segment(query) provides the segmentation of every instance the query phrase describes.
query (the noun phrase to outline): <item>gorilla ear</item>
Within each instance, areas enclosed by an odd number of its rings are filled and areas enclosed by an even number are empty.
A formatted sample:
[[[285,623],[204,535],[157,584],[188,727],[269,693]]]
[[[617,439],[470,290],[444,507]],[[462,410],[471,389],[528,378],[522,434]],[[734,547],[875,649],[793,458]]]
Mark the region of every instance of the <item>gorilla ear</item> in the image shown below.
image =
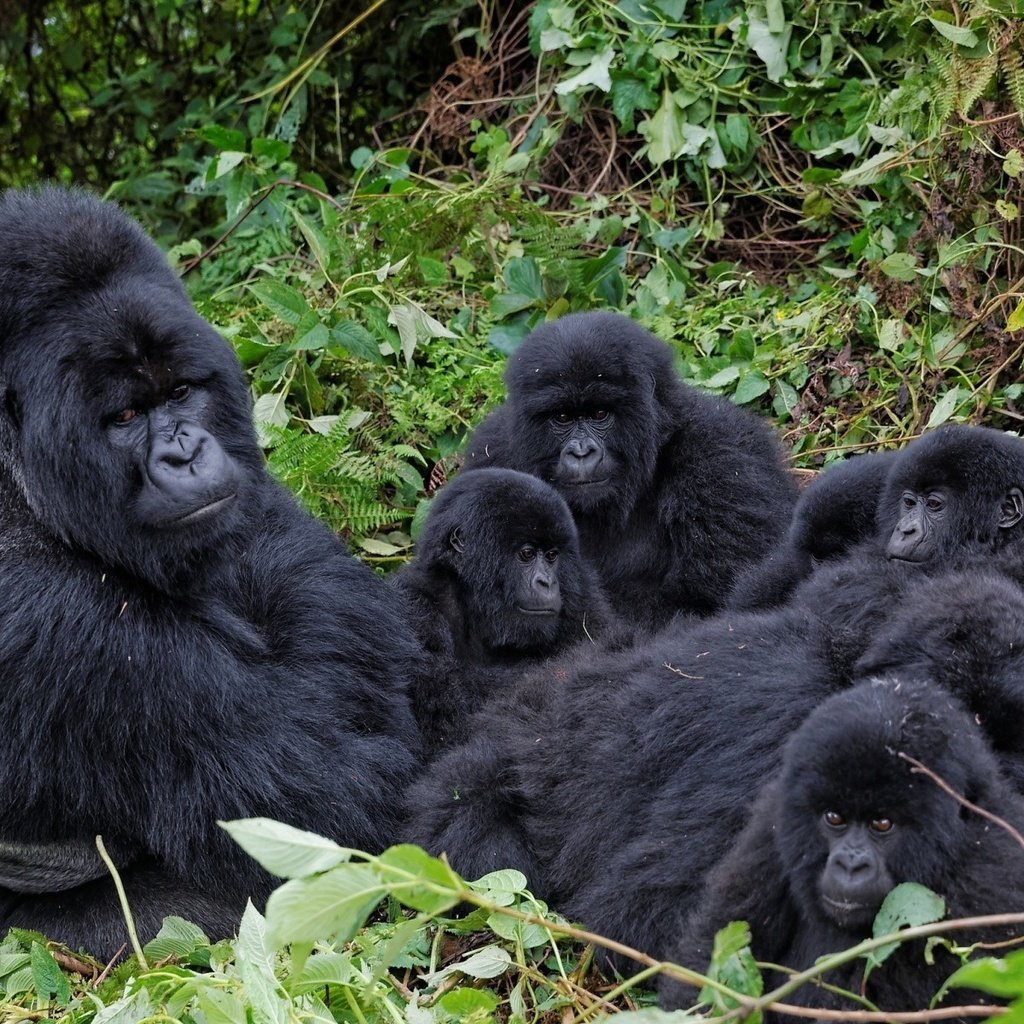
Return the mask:
[[[450,532],[448,540],[450,547],[457,552],[461,554],[464,550],[464,541],[462,537],[460,527],[456,527]]]
[[[1024,516],[1024,495],[1020,489],[1014,487],[1007,492],[1001,504],[998,524],[1000,528],[1005,529],[1015,526]]]

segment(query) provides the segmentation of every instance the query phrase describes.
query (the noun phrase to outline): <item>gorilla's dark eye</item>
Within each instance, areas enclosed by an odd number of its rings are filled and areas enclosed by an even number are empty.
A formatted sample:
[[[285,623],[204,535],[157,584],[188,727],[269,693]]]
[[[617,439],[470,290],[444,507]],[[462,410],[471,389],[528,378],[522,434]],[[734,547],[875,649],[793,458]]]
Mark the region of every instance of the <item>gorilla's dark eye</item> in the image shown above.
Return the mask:
[[[945,506],[945,502],[941,495],[935,494],[929,495],[926,503],[929,510],[935,512],[942,511]]]
[[[545,560],[552,564],[557,561],[558,555],[559,553],[557,549],[550,549],[544,553]]]
[[[552,416],[552,420],[556,423],[563,425],[573,422],[573,418],[568,412],[559,412]]]
[[[591,419],[597,422],[605,421],[609,415],[608,411],[600,408],[592,413]]]
[[[170,400],[179,402],[185,399],[190,394],[190,387],[186,384],[179,384],[170,392]]]
[[[843,827],[846,823],[845,818],[837,812],[833,811],[827,811],[823,816],[824,820],[829,827],[836,828]]]
[[[890,832],[894,826],[893,822],[887,818],[873,819],[870,823],[870,827],[873,832],[884,834]]]
[[[520,561],[527,563],[533,560],[536,556],[536,549],[528,545],[525,545],[517,551],[517,556]]]
[[[916,506],[916,496],[910,492],[905,492],[902,497],[902,502],[904,507],[910,509]]]
[[[132,421],[137,414],[136,410],[132,408],[126,408],[114,415],[114,424],[125,425]]]

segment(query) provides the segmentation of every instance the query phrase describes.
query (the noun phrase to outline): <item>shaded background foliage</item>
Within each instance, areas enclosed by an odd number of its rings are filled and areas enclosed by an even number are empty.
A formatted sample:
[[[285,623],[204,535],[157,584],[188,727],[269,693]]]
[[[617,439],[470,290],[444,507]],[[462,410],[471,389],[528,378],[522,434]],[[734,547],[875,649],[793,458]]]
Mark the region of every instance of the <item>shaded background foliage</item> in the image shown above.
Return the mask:
[[[896,442],[953,417],[1015,429],[1021,421],[1024,269],[1020,244],[1024,92],[1020,0],[954,4],[945,0],[828,0],[593,0],[589,2],[484,0],[291,3],[148,0],[139,3],[5,2],[0,3],[0,185],[49,179],[87,183],[125,203],[172,253],[202,310],[229,335],[252,378],[257,416],[272,470],[371,559],[387,566],[407,556],[424,499],[449,475],[466,429],[501,396],[500,362],[534,324],[569,310],[604,307],[627,309],[676,346],[685,377],[772,417],[784,432],[799,466],[814,468],[840,451]]]

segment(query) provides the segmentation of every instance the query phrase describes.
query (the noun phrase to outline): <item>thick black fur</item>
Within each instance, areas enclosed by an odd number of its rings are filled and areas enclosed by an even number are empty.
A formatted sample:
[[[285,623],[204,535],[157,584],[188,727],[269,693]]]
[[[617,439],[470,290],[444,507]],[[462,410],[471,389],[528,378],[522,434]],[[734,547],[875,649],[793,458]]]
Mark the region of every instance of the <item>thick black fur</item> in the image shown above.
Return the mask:
[[[413,703],[428,755],[467,738],[467,722],[473,711],[514,684],[527,667],[582,642],[590,645],[621,640],[614,616],[592,570],[582,559],[572,515],[558,492],[536,478],[513,470],[488,469],[461,475],[442,489],[432,504],[412,562],[394,578],[410,598],[414,625],[431,657],[427,672],[413,684]],[[517,583],[523,566],[516,556],[525,548],[538,551],[537,557],[558,555],[546,569],[556,577],[560,611],[546,616],[528,615],[517,609]]]
[[[3,194],[0,203],[0,712],[5,739],[0,760],[0,844],[68,843],[73,852],[99,833],[125,854],[120,865],[141,938],[153,936],[165,914],[181,914],[217,938],[233,931],[248,897],[262,902],[273,883],[216,825],[216,820],[267,814],[372,851],[393,840],[401,794],[416,768],[418,739],[406,689],[422,658],[402,599],[361,566],[266,473],[251,425],[249,393],[231,348],[196,312],[161,254],[128,216],[82,192],[50,188]],[[0,933],[10,925],[30,926],[102,957],[115,953],[127,936],[112,884],[102,879],[44,895],[0,889]],[[187,434],[202,438],[201,452],[162,462],[172,477],[183,464],[201,476],[210,464],[232,484],[234,499],[182,522],[154,523],[155,508],[182,508],[192,491],[165,489],[143,508],[139,498],[153,483],[147,457],[158,445],[187,444]]]
[[[715,931],[734,919],[750,923],[754,959],[804,970],[822,955],[844,949],[870,936],[870,909],[855,924],[827,906],[821,894],[832,829],[822,820],[827,811],[850,823],[887,819],[891,829],[870,835],[870,855],[880,859],[892,884],[909,881],[925,885],[944,898],[950,918],[1005,912],[1024,906],[1024,853],[1010,833],[961,805],[898,756],[900,751],[920,761],[972,802],[1010,821],[1018,829],[1024,826],[1024,801],[1005,781],[979,727],[955,700],[933,684],[891,680],[868,682],[824,702],[790,738],[779,778],[765,787],[743,831],[724,860],[711,872],[700,904],[686,924],[671,959],[698,969],[706,968]],[[934,966],[925,963],[923,942],[907,943],[869,977],[865,994],[883,1010],[906,1011],[925,1006],[959,961],[938,948]],[[800,1004],[827,1009],[859,1008],[849,1000],[809,984],[790,997]],[[828,973],[823,980],[848,990],[861,991],[863,959]],[[666,980],[661,987],[662,1005],[673,1008],[695,1003],[695,991]],[[956,933],[957,944],[1008,939],[1013,932]]]
[[[879,452],[854,456],[829,466],[800,494],[788,532],[780,545],[765,560],[742,573],[729,599],[729,607],[753,609],[775,607],[785,602],[796,586],[825,561],[842,557],[863,541],[873,538],[877,533],[876,513],[888,474],[897,457],[895,452]]]
[[[627,317],[613,312],[572,314],[538,327],[510,358],[505,374],[509,400],[484,420],[466,447],[466,466],[503,466],[530,473],[557,486],[574,514],[584,555],[593,563],[618,613],[644,626],[662,625],[678,611],[706,615],[721,607],[739,572],[763,558],[784,535],[796,498],[796,485],[785,467],[780,444],[766,423],[730,402],[685,386],[675,369],[670,347]],[[606,482],[581,487],[557,480],[563,447],[553,417],[589,415],[599,410],[609,418],[599,426]]]

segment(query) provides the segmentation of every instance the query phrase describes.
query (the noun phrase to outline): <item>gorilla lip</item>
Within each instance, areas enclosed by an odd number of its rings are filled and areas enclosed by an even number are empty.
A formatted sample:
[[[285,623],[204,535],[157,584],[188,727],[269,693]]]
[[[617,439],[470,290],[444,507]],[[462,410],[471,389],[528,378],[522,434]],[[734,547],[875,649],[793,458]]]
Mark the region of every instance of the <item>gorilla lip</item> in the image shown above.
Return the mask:
[[[517,606],[518,611],[524,614],[538,616],[551,616],[557,614],[555,609],[549,608],[537,609],[533,609]]]

